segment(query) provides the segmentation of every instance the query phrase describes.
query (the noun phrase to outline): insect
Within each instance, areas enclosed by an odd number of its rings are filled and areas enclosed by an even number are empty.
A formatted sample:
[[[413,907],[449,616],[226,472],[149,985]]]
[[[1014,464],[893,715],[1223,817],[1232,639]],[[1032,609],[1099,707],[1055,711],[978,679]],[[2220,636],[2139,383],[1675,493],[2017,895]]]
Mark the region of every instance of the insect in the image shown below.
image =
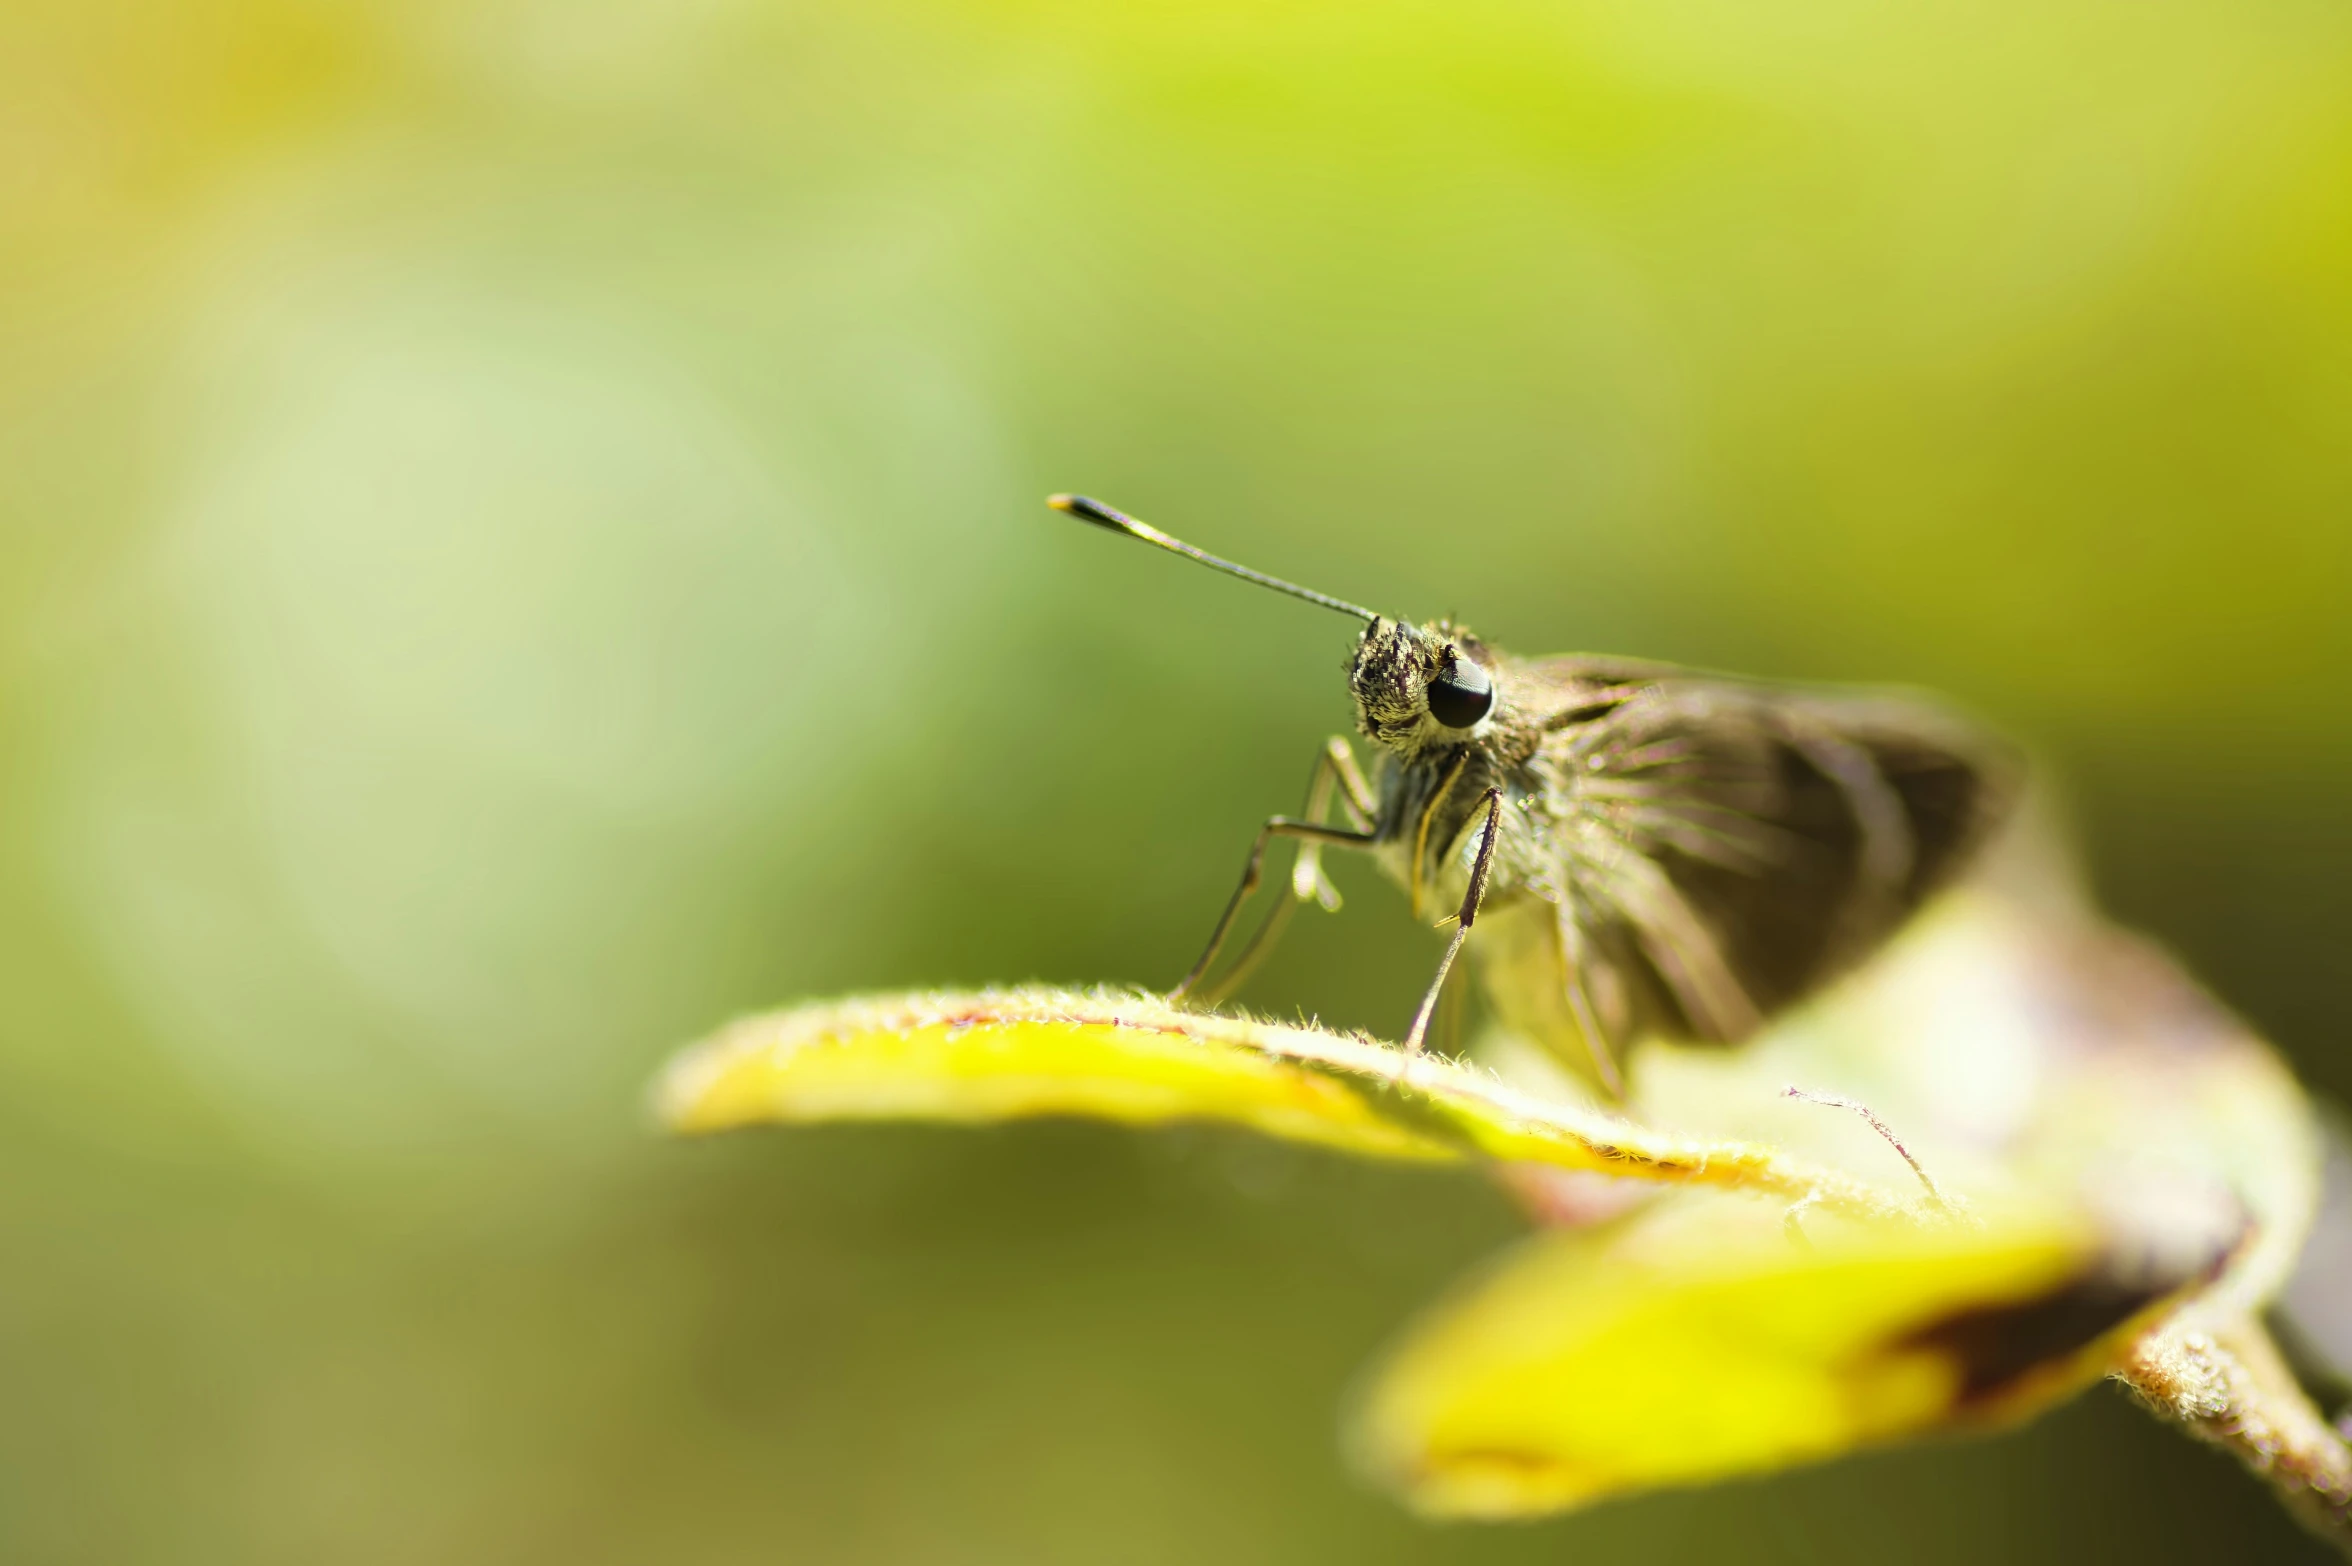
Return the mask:
[[[1450,905],[1453,934],[1403,1039],[1408,1054],[1422,1050],[1434,1007],[1474,925],[1488,1000],[1501,1020],[1619,1097],[1621,1052],[1645,1037],[1732,1044],[1863,960],[1968,865],[2019,795],[2019,766],[2008,746],[1918,696],[1812,690],[1607,656],[1513,657],[1448,620],[1414,624],[1219,559],[1086,496],[1055,495],[1048,504],[1072,516],[1364,622],[1348,667],[1358,731],[1377,753],[1377,782],[1367,779],[1346,737],[1328,739],[1313,768],[1303,813],[1268,818],[1201,956],[1172,993],[1213,1002],[1246,975],[1299,901],[1339,906],[1319,858],[1325,848],[1367,851],[1406,891],[1414,913]],[[1291,886],[1215,986],[1207,982],[1278,837],[1299,841]]]

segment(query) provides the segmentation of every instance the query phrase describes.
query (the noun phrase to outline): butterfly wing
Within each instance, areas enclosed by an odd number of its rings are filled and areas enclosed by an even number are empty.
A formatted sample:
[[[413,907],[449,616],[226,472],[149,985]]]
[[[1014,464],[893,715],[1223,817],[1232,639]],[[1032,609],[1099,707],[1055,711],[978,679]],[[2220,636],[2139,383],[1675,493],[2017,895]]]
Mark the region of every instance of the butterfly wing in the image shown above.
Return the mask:
[[[1576,658],[1521,666],[1514,696],[1546,729],[1534,762],[1556,859],[1531,908],[1500,936],[1489,985],[1506,1016],[1554,1037],[1569,1030],[1610,1049],[1649,1035],[1730,1044],[1866,958],[1966,867],[2016,801],[2020,766],[2007,746],[1923,697],[1803,690],[1624,661]],[[1548,958],[1557,997],[1528,995]]]

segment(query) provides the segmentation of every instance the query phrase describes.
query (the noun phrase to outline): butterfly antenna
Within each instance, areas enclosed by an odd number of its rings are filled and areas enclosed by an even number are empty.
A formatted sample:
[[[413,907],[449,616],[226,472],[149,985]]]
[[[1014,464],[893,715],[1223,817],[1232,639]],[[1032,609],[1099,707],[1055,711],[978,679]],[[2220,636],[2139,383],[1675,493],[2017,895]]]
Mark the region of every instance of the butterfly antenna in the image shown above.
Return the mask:
[[[1305,601],[1373,622],[1384,618],[1367,608],[1272,577],[1209,554],[1087,496],[1058,493],[1047,500],[1051,507],[1111,531],[1137,539],[1191,559],[1212,568]]]

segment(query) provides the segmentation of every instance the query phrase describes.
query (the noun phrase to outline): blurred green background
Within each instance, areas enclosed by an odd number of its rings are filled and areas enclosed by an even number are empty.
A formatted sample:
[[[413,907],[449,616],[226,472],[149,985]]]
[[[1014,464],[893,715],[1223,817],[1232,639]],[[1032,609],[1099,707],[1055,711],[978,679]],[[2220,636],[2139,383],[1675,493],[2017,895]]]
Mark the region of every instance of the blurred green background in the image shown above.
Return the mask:
[[[1806,1562],[2304,1559],[2308,1548],[2251,1482],[2100,1392],[2033,1430],[1514,1529],[1426,1529],[1346,1477],[1333,1434],[1349,1379],[1411,1310],[1515,1227],[1483,1186],[1199,1133],[838,1131],[673,1145],[648,1133],[641,1085],[671,1046],[744,1009],[853,988],[1021,979],[1169,981],[1191,958],[1259,816],[1293,804],[1320,736],[1345,726],[1343,624],[1054,518],[1039,497],[1082,487],[1253,564],[1404,614],[1455,612],[1521,652],[1603,649],[1786,675],[1942,686],[2037,742],[2060,766],[2111,905],[2170,941],[2331,1091],[2352,1092],[2340,1023],[2352,904],[2352,12],[2310,0],[1142,3],[688,0],[7,0],[0,54],[0,1559],[34,1562]],[[1395,1032],[1434,949],[1391,891],[1344,865],[1345,914],[1306,917],[1246,998]]]

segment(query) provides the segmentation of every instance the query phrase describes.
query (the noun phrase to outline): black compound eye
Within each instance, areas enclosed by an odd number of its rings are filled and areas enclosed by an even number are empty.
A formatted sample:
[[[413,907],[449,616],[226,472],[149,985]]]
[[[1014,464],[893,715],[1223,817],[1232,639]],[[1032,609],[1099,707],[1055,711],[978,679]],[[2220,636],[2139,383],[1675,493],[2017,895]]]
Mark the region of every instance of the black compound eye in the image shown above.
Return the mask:
[[[1493,705],[1494,691],[1490,677],[1478,664],[1458,656],[1449,660],[1427,686],[1426,699],[1430,713],[1439,723],[1454,729],[1471,729],[1486,717]]]

